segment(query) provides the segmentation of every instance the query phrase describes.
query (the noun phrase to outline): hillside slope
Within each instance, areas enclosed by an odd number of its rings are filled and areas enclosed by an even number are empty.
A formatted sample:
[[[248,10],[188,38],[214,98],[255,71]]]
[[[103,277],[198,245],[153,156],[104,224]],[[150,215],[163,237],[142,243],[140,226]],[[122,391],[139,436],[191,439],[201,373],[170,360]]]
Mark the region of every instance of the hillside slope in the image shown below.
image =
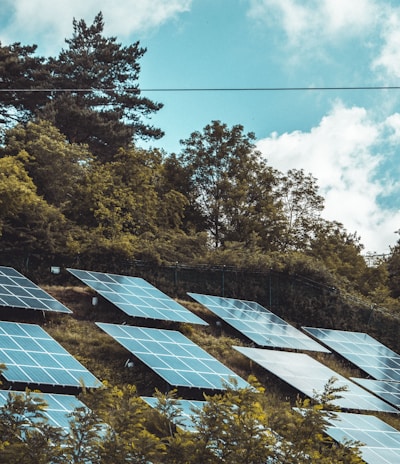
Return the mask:
[[[46,290],[73,311],[72,315],[51,315],[44,318],[42,313],[36,312],[18,316],[20,322],[34,322],[38,323],[96,376],[101,380],[106,380],[114,385],[121,386],[131,384],[136,386],[139,395],[152,395],[156,389],[165,392],[165,383],[149,368],[136,360],[134,368],[125,368],[125,362],[133,356],[114,340],[96,326],[94,322],[104,322],[178,330],[245,379],[250,375],[254,375],[265,389],[265,394],[270,396],[276,401],[289,401],[294,404],[299,395],[298,391],[250,361],[231,347],[234,345],[251,346],[251,343],[233,329],[225,324],[216,324],[217,318],[203,306],[193,302],[178,300],[181,304],[208,322],[209,326],[192,325],[163,321],[140,320],[131,318],[103,299],[94,307],[92,303],[93,292],[89,288],[77,286],[48,286]],[[332,354],[308,352],[309,355],[323,363],[345,377],[364,377],[363,373],[349,363]],[[395,427],[400,429],[400,416],[389,414],[376,414]],[[202,399],[202,392],[192,392],[193,399]],[[177,392],[183,397],[188,394],[184,391]],[[12,317],[16,321],[17,314],[15,312]]]

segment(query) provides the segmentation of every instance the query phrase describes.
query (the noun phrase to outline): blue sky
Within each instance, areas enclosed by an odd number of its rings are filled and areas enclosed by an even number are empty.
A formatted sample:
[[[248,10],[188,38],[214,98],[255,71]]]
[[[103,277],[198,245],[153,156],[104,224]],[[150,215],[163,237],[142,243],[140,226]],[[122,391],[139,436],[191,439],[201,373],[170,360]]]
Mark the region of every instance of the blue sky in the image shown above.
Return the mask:
[[[143,89],[182,88],[309,88],[313,90],[162,92],[145,92],[146,96],[163,103],[164,107],[151,121],[165,131],[166,137],[151,145],[165,149],[167,153],[180,151],[179,140],[188,138],[193,131],[200,131],[214,119],[230,125],[243,124],[245,132],[255,132],[258,148],[273,167],[283,172],[295,168],[313,174],[325,199],[324,218],[341,222],[348,231],[360,235],[366,252],[387,253],[400,237],[394,232],[400,229],[400,165],[399,161],[400,123],[400,90],[314,90],[322,87],[400,86],[400,5],[390,0],[118,0],[0,0],[0,41],[4,44],[15,42],[39,45],[38,53],[45,56],[56,56],[72,32],[72,18],[85,19],[89,24],[101,9],[105,20],[105,34],[116,36],[124,45],[139,40],[147,52],[141,61],[140,85]]]

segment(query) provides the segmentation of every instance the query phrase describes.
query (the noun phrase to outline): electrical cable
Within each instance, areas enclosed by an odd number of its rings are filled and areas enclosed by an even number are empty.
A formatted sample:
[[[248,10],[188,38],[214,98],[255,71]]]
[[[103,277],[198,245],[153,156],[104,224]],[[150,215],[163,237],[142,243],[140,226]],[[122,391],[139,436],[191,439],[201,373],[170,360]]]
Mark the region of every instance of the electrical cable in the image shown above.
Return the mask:
[[[189,88],[132,88],[122,89],[126,92],[212,92],[240,92],[287,91],[344,91],[367,90],[400,90],[400,86],[341,86],[339,87],[329,86],[323,87],[231,87]],[[116,88],[32,88],[28,89],[16,88],[0,88],[0,92],[78,92],[97,92],[101,91],[106,92],[110,92],[120,90]]]

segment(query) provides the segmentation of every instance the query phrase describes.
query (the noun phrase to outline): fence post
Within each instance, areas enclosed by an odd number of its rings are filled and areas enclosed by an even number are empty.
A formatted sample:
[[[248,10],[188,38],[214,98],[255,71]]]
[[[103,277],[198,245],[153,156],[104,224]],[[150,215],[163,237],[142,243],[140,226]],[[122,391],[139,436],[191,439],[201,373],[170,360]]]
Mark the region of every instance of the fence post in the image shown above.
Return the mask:
[[[174,283],[175,287],[177,287],[178,279],[178,261],[175,262],[174,277]]]
[[[271,276],[272,272],[270,268],[269,273],[269,307],[270,311],[272,307],[272,274]]]
[[[224,297],[225,281],[225,266],[224,264],[222,268],[221,283],[221,296]]]

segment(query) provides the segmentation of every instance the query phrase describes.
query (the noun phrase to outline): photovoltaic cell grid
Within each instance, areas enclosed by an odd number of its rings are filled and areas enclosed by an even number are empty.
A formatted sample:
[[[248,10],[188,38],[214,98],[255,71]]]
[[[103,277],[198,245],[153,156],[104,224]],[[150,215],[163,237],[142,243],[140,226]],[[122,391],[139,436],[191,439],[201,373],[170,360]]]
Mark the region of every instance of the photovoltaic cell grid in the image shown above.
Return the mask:
[[[400,382],[389,381],[368,379],[350,377],[353,381],[374,394],[400,409]]]
[[[67,432],[69,429],[69,422],[71,419],[68,415],[73,412],[77,408],[87,408],[83,403],[74,396],[70,395],[43,393],[30,393],[29,396],[34,400],[40,398],[46,402],[47,406],[43,412],[43,414],[47,419],[49,425],[62,428]],[[10,391],[0,390],[0,407],[3,407],[6,403],[10,395],[13,397],[17,395],[21,395],[25,398],[27,394],[24,392]]]
[[[337,406],[344,409],[380,411],[398,413],[399,411],[385,402],[319,362],[308,355],[303,353],[288,352],[267,350],[256,348],[239,347],[235,346],[234,348],[261,366],[266,369],[309,397],[313,397],[316,393],[322,393],[326,384],[332,377],[336,378],[335,387],[347,386],[348,390],[340,393],[342,397],[332,402]]]
[[[305,331],[361,369],[375,379],[382,380],[400,381],[400,355],[399,355],[372,337],[365,333],[327,329],[303,327]]]
[[[392,464],[400,462],[400,432],[375,416],[369,415],[349,413],[337,413],[337,418],[328,420],[332,426],[329,426],[326,431],[329,436],[338,442],[342,443],[347,440],[359,441],[364,445],[360,447],[362,458],[367,464]]]
[[[2,374],[7,381],[27,384],[68,386],[79,387],[83,384],[87,387],[97,387],[101,385],[100,381],[94,376],[58,343],[51,337],[38,325],[0,321],[0,363],[5,363],[6,369]]]
[[[330,352],[330,351],[256,302],[192,293],[188,293],[194,300],[203,305],[215,314],[258,345],[260,346],[317,351],[322,352]]]
[[[159,320],[164,320],[197,324],[208,325],[207,323],[165,294],[153,286],[142,278],[74,269],[68,269],[68,271],[113,304],[130,316]]]
[[[195,431],[195,426],[193,421],[193,417],[195,417],[198,410],[201,410],[206,402],[202,401],[193,400],[179,399],[173,406],[175,410],[176,415],[173,420],[175,424],[188,431]],[[158,403],[158,399],[154,397],[141,397],[145,402],[153,408],[157,408]]]
[[[237,383],[238,387],[249,387],[248,383],[178,331],[109,324],[105,323],[95,323],[102,329],[170,384],[174,386],[219,390],[225,390],[224,383],[229,383],[233,378]]]
[[[55,299],[27,278],[14,269],[9,267],[0,266],[0,306],[31,309],[49,311],[68,313],[73,312]]]

